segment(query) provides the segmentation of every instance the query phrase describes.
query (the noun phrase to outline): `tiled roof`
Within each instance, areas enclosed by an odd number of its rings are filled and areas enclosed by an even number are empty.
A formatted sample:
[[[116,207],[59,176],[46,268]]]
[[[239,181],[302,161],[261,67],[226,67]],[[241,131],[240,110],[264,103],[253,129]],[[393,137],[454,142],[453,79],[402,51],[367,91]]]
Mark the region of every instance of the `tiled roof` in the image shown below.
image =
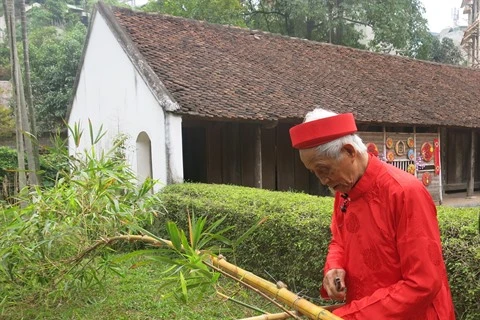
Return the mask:
[[[466,127],[480,127],[480,71],[468,68],[438,64],[299,39],[233,27],[223,26],[176,17],[138,12],[119,8],[105,8],[112,11],[116,21],[132,42],[179,105],[178,113],[209,118],[248,120],[299,120],[309,111],[318,106],[338,112],[353,112],[358,121],[395,124],[440,125]]]

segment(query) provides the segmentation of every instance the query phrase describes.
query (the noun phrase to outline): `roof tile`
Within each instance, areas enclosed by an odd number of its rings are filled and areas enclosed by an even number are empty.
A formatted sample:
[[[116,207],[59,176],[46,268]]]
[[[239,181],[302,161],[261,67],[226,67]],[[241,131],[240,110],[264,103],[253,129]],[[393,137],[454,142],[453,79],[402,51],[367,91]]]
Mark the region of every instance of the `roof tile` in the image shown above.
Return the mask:
[[[464,67],[445,65],[294,38],[234,27],[224,26],[164,15],[138,12],[127,9],[113,7],[113,11],[118,23],[126,32],[156,74],[180,106],[179,113],[202,117],[229,119],[262,120],[300,119],[316,105],[337,112],[354,112],[358,121],[396,124],[443,125],[480,128],[480,71]]]

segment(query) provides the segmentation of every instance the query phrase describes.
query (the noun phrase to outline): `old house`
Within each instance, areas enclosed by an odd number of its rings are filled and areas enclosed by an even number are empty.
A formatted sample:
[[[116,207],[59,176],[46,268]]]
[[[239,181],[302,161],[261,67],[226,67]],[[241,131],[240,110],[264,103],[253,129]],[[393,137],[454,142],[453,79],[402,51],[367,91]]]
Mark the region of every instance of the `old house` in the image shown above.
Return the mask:
[[[184,181],[236,184],[278,190],[296,190],[319,195],[326,192],[300,162],[298,154],[290,145],[288,128],[301,122],[304,115],[317,106],[337,112],[353,112],[357,120],[361,137],[379,157],[415,175],[424,182],[434,198],[440,202],[444,192],[457,191],[471,192],[480,185],[480,143],[480,72],[474,69],[432,63],[233,27],[217,25],[175,17],[138,12],[99,3],[93,13],[87,42],[75,89],[75,96],[69,111],[69,125],[78,123],[86,129],[89,119],[94,128],[104,127],[108,134],[100,147],[107,147],[121,134],[127,136],[127,158],[141,179],[150,176],[166,184]],[[73,153],[75,148],[70,138],[70,147]],[[87,138],[78,148],[87,146]]]

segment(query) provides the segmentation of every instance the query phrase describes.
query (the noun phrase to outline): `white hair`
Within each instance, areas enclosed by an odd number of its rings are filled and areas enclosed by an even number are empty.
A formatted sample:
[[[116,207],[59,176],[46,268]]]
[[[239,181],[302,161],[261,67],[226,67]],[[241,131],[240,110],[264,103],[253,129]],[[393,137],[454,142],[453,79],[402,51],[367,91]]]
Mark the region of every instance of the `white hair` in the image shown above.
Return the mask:
[[[315,148],[318,155],[324,157],[328,157],[338,159],[342,156],[341,150],[345,144],[349,144],[353,146],[355,150],[361,154],[367,154],[367,148],[360,137],[356,134],[349,134],[351,135],[344,136],[316,147]],[[325,109],[317,108],[312,111],[308,112],[305,117],[304,122],[307,122],[320,119],[327,118],[338,114]]]

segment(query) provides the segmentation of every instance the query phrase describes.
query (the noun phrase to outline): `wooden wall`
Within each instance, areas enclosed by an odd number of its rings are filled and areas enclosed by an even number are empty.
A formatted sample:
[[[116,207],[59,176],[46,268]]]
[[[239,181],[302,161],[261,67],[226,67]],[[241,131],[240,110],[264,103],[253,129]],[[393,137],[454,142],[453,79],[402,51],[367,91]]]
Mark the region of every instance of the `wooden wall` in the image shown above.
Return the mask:
[[[412,132],[407,133],[403,132],[388,131],[380,132],[359,132],[358,134],[366,144],[373,142],[375,143],[379,152],[379,156],[382,160],[386,160],[387,151],[393,151],[395,158],[391,164],[406,171],[409,164],[416,164],[416,169],[414,175],[421,181],[424,173],[429,173],[431,177],[431,181],[427,188],[435,201],[441,201],[442,186],[441,183],[441,175],[435,175],[434,164],[434,157],[428,162],[419,159],[423,143],[428,142],[433,146],[434,139],[440,136],[436,133],[414,133],[412,127]],[[413,149],[415,156],[415,160],[412,161],[407,158],[407,153],[409,149],[407,145],[407,138],[413,138],[415,143]],[[405,146],[404,154],[397,154],[395,147],[397,143],[401,146]],[[389,149],[386,145],[387,138],[391,138],[393,142],[393,147]]]
[[[259,124],[240,123],[206,122],[184,121],[183,133],[184,149],[184,173],[185,181],[242,185],[255,187],[255,175],[254,170],[256,162],[255,149],[255,133]],[[326,195],[330,192],[319,183],[317,178],[304,167],[300,160],[298,151],[292,148],[288,131],[291,125],[281,123],[272,128],[261,126],[262,179],[262,188],[272,190],[291,191],[299,191],[311,194]]]
[[[445,157],[447,162],[447,166],[445,172],[445,191],[450,191],[465,190],[467,187],[467,181],[469,173],[470,162],[469,161],[470,156],[472,132],[468,129],[446,129],[446,144]],[[476,189],[480,188],[480,133],[477,132],[475,142],[475,169],[474,177]]]
[[[184,156],[185,180],[212,183],[234,184],[255,187],[256,183],[255,178],[256,154],[255,150],[256,132],[260,125],[261,131],[262,189],[287,191],[291,190],[320,195],[329,195],[328,189],[322,186],[314,175],[305,169],[299,158],[298,151],[292,148],[289,135],[290,124],[280,123],[273,127],[267,127],[260,124],[195,121],[184,121]],[[430,173],[432,179],[427,187],[435,201],[441,201],[442,189],[447,190],[457,187],[466,188],[466,170],[468,158],[466,153],[470,142],[468,135],[458,131],[451,131],[446,136],[446,140],[440,145],[448,147],[441,149],[443,159],[446,159],[446,163],[441,163],[441,175],[435,175],[434,159],[426,163],[420,163],[425,167],[417,167],[415,175],[420,181],[425,172]],[[380,158],[385,159],[387,151],[385,140],[390,137],[395,144],[399,141],[403,141],[406,147],[404,156],[395,154],[394,165],[405,170],[409,164],[414,163],[418,165],[417,158],[424,142],[428,142],[433,146],[435,138],[440,139],[439,134],[429,129],[414,133],[414,128],[386,129],[381,132],[360,131],[359,135],[365,143],[373,142],[377,146]],[[414,138],[415,161],[408,161],[406,153],[408,149],[406,142],[409,137]],[[480,167],[480,138],[478,138],[476,151],[477,167]],[[475,172],[476,185],[480,183],[480,169]]]

